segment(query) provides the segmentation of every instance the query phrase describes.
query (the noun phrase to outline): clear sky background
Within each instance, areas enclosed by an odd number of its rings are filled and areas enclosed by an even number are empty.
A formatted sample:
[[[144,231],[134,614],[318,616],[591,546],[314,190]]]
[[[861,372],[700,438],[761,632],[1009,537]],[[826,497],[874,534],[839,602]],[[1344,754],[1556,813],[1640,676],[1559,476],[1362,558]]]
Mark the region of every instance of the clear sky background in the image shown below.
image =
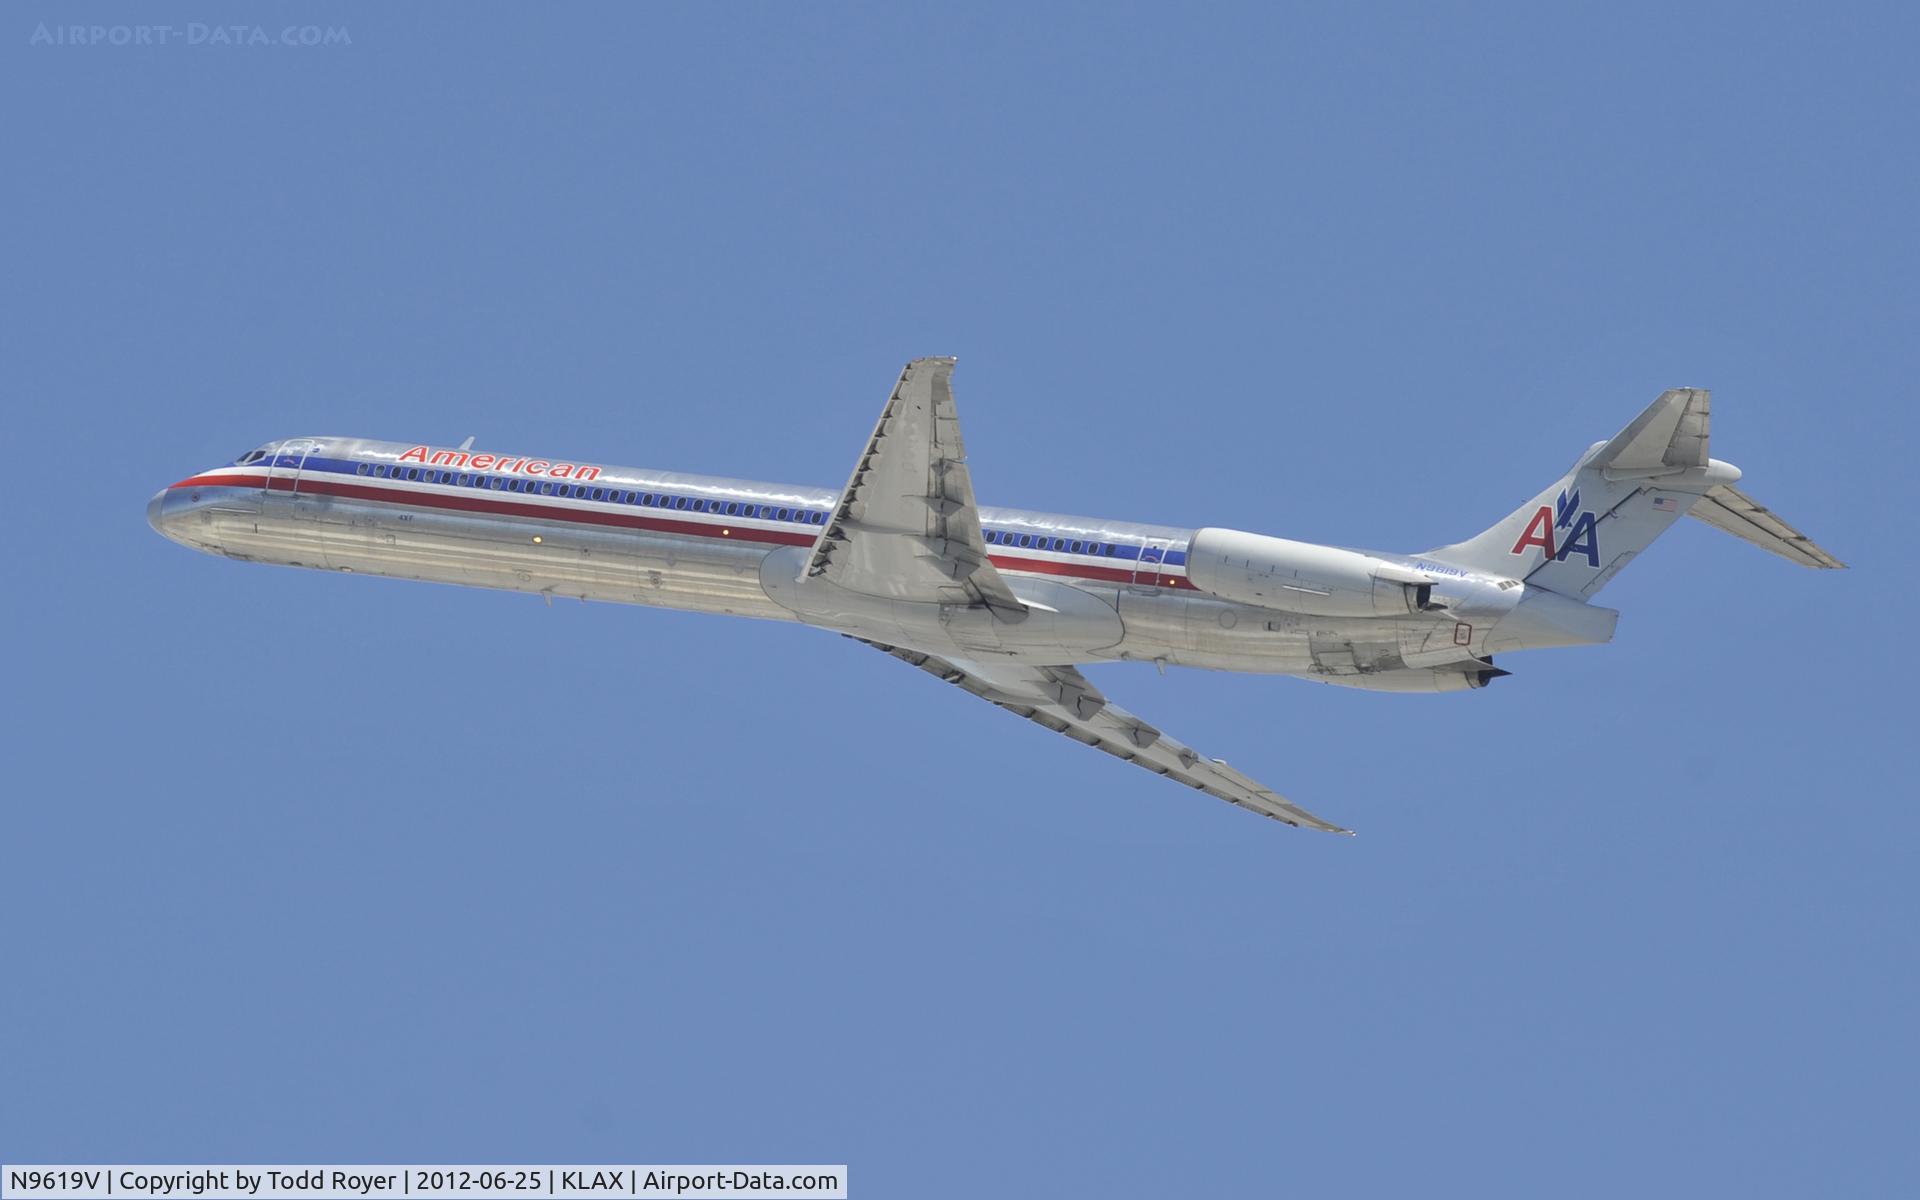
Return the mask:
[[[1916,1161],[1913,457],[1919,24],[1906,6],[1648,6],[1117,8],[250,6],[11,6],[0,19],[4,219],[0,330],[10,520],[0,998],[0,1159],[19,1161],[849,1162],[858,1195],[1912,1195]],[[143,507],[156,488],[274,437],[342,432],[837,486],[906,358],[951,353],[978,493],[988,502],[1417,551],[1485,528],[1671,385],[1715,389],[1714,453],[1854,570],[1816,574],[1685,521],[1604,594],[1624,614],[1614,646],[1515,656],[1512,678],[1467,696],[1381,697],[1286,680],[1110,666],[1092,674],[1120,703],[1361,833],[1351,840],[1290,831],[1066,743],[869,650],[802,628],[243,565],[190,553],[148,530]],[[31,46],[41,21],[342,25],[346,47]]]

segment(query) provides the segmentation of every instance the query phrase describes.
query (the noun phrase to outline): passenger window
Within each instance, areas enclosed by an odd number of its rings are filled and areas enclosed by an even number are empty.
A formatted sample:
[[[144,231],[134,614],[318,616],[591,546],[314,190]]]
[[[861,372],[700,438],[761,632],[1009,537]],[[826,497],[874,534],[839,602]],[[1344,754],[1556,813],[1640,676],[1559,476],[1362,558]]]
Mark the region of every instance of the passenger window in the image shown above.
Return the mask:
[[[729,502],[726,506],[726,513],[729,515],[739,515],[740,511],[740,505],[736,502]]]
[[[550,482],[542,482],[539,486],[541,495],[552,495],[554,485]]]

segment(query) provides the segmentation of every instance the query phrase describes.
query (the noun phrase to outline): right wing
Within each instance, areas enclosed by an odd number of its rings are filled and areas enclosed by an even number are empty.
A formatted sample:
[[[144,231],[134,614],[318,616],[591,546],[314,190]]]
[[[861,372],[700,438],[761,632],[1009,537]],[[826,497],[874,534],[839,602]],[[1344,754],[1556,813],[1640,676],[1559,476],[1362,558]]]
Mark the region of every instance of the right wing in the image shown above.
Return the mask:
[[[1711,489],[1688,509],[1688,515],[1803,566],[1825,569],[1842,569],[1845,564],[1785,522],[1771,511],[1730,485],[1722,484]]]
[[[1208,759],[1110,702],[1081,673],[1071,666],[1038,666],[949,660],[875,642],[866,643],[1046,728],[1245,809],[1294,826],[1338,833],[1352,832],[1314,816],[1217,759]]]

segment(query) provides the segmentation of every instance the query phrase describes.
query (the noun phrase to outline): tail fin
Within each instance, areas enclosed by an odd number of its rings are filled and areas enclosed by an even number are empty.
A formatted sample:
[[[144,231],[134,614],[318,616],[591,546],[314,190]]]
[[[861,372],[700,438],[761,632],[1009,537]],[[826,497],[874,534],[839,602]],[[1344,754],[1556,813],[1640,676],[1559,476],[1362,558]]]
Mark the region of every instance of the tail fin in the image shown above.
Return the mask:
[[[1580,600],[1593,596],[1635,556],[1686,512],[1804,565],[1838,568],[1838,560],[1730,486],[1741,477],[1738,469],[1707,456],[1711,418],[1710,392],[1705,389],[1675,389],[1665,392],[1614,438],[1591,448],[1566,475],[1495,526],[1467,541],[1429,551],[1425,557],[1523,581]]]

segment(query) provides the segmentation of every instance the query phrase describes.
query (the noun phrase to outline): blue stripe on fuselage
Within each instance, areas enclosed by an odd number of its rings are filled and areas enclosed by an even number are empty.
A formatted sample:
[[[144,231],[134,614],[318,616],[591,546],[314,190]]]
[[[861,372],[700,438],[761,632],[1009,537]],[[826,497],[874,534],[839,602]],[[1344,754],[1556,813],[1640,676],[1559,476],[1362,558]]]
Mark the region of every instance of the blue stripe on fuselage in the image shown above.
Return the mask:
[[[597,479],[581,484],[569,478],[427,466],[416,467],[376,460],[284,455],[249,466],[271,466],[272,471],[315,472],[378,480],[391,484],[423,483],[513,495],[542,494],[508,490],[506,481],[519,480],[619,494],[651,495],[670,501],[685,500],[687,505],[633,503],[631,507],[715,516],[729,516],[817,528],[822,524],[811,518],[828,510],[801,504],[721,500],[648,486]],[[998,526],[984,526],[991,546],[1014,550],[1028,549],[1051,553],[1076,554],[1094,559],[1140,561],[1143,547],[1120,541],[1033,534]],[[1184,549],[1166,548],[1160,561],[1169,566],[1185,565],[1187,555]],[[723,510],[729,502],[755,511],[750,514]],[[1075,540],[1101,549],[1073,551],[1070,547]],[[486,486],[458,483],[460,476],[485,482]],[[407,479],[403,472],[417,470],[420,479]],[[560,498],[592,499],[577,492]],[[625,501],[603,499],[596,502],[628,505]],[[374,468],[389,467],[386,475],[376,474]],[[784,518],[772,514],[780,509],[790,514]]]

